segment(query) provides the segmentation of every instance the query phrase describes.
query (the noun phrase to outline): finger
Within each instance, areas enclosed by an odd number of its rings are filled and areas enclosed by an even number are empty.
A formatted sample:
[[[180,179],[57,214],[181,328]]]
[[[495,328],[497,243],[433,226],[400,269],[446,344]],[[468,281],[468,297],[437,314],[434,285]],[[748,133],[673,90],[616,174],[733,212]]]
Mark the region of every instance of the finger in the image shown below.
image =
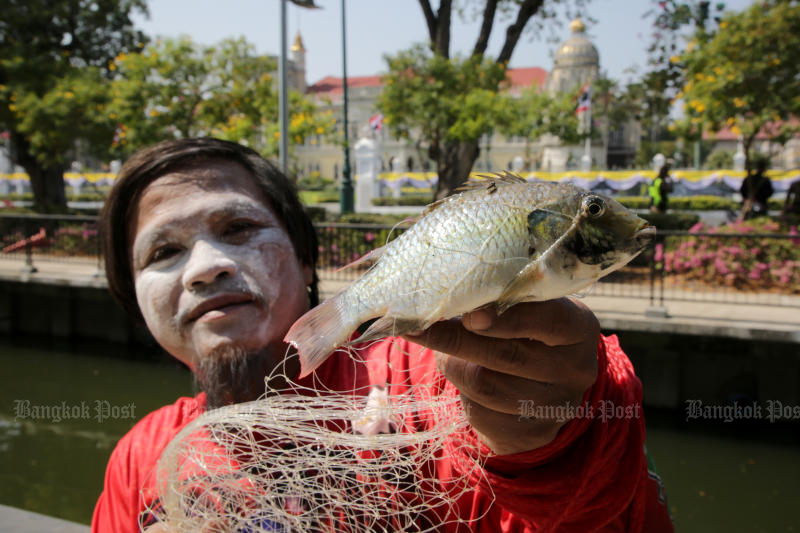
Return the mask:
[[[464,315],[461,320],[465,328],[478,334],[499,338],[526,338],[539,341],[551,346],[560,346],[584,342],[589,338],[596,339],[600,332],[599,322],[593,313],[584,303],[568,298],[561,298],[543,302],[527,302],[513,306],[500,316],[496,315],[494,308],[483,308]]]
[[[539,419],[523,418],[517,415],[498,413],[486,408],[462,394],[461,401],[470,424],[485,444],[496,454],[503,455],[518,453],[535,449],[547,445],[555,439],[560,428],[564,424],[548,419]]]
[[[418,336],[403,336],[409,340],[425,346],[435,351],[446,353],[498,372],[541,382],[567,384],[583,392],[593,384],[596,378],[596,341],[588,345],[578,345],[550,347],[536,341],[511,339],[511,340],[498,339],[469,332],[456,320],[438,322]]]
[[[464,395],[490,410],[500,413],[520,415],[522,406],[532,403],[536,405],[557,405],[578,404],[582,396],[564,387],[501,373],[446,354],[436,353],[437,366],[442,374]]]

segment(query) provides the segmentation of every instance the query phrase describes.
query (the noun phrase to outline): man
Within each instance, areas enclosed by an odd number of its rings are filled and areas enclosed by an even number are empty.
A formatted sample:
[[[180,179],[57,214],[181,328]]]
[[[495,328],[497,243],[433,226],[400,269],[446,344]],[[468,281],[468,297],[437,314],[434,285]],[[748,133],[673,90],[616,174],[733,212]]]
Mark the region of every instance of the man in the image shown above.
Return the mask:
[[[667,213],[669,195],[673,189],[672,181],[669,173],[671,168],[669,163],[665,163],[660,169],[658,174],[649,187],[648,192],[651,199],[650,207],[652,212]]]
[[[768,215],[768,201],[774,192],[771,181],[766,175],[768,161],[763,158],[757,160],[754,172],[748,168],[748,175],[743,181],[739,191],[742,196],[742,205],[741,218],[745,220]]]
[[[204,392],[194,398],[184,398],[145,417],[120,441],[109,462],[104,487],[93,516],[93,532],[125,532],[152,525],[146,510],[157,504],[152,469],[171,437],[207,408],[254,399],[264,393],[264,377],[283,364],[281,375],[297,376],[299,364],[281,340],[292,323],[317,302],[317,245],[314,230],[287,178],[253,151],[232,143],[211,139],[189,139],[163,143],[137,153],[122,168],[101,215],[109,289],[128,311],[143,319],[159,344],[192,369]],[[583,305],[567,298],[550,302],[519,304],[499,317],[487,309],[473,312],[458,320],[440,322],[419,336],[387,340],[362,348],[363,365],[354,365],[346,355],[334,355],[311,376],[296,382],[329,390],[366,389],[412,379],[402,373],[412,356],[429,376],[439,370],[464,402],[475,445],[487,456],[485,477],[456,507],[462,519],[483,516],[471,526],[474,531],[672,531],[658,484],[648,476],[644,452],[644,421],[640,413],[641,387],[615,339],[600,337],[596,317]],[[520,404],[553,407],[583,406],[628,408],[628,416],[614,412],[567,421],[557,416],[521,416]],[[268,389],[282,388],[283,382],[267,382]]]

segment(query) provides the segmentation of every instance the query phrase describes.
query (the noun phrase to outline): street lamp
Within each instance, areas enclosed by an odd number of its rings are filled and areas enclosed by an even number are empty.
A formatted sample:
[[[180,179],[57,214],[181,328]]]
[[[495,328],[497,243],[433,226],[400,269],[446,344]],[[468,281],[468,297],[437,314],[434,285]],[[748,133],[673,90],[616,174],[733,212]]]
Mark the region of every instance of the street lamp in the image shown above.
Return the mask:
[[[281,170],[288,176],[288,98],[287,75],[287,0],[281,0],[280,16],[281,20],[281,49],[279,67],[279,112],[280,134],[280,150],[279,148]],[[288,0],[297,6],[311,9],[315,9],[320,7],[315,5],[313,0]]]
[[[353,186],[351,178],[351,172],[349,152],[348,127],[348,96],[347,73],[346,29],[346,21],[345,0],[341,0],[342,45],[343,61],[343,114],[344,136],[344,158],[342,174],[342,180],[340,192],[340,213],[352,213],[354,209],[354,201]]]

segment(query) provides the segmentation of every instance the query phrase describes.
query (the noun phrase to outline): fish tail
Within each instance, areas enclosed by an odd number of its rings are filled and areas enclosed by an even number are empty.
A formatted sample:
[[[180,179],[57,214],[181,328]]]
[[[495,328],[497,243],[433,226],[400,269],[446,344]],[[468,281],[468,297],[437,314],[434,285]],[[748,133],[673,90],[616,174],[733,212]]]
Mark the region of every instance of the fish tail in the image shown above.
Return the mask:
[[[301,368],[300,377],[305,377],[322,364],[337,347],[345,343],[359,324],[358,321],[354,324],[347,311],[346,303],[341,294],[323,302],[300,317],[291,327],[283,340],[294,346],[298,351]]]

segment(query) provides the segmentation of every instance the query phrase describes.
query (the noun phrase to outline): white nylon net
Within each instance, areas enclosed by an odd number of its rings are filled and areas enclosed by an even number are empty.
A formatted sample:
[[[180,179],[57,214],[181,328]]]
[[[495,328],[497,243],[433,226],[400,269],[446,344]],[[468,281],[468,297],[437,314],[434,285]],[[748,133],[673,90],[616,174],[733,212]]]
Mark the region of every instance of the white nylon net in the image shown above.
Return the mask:
[[[468,426],[460,401],[456,395],[432,394],[430,387],[418,387],[400,395],[387,395],[387,391],[374,387],[369,391],[336,392],[297,387],[250,402],[228,406],[206,412],[182,430],[163,452],[155,475],[158,497],[148,512],[155,521],[171,532],[342,532],[435,531],[449,523],[449,529],[471,531],[470,523],[454,509],[459,499],[474,488],[483,472],[476,449],[463,438]],[[443,457],[447,466],[443,473],[440,462]],[[456,455],[458,466],[452,469]]]

